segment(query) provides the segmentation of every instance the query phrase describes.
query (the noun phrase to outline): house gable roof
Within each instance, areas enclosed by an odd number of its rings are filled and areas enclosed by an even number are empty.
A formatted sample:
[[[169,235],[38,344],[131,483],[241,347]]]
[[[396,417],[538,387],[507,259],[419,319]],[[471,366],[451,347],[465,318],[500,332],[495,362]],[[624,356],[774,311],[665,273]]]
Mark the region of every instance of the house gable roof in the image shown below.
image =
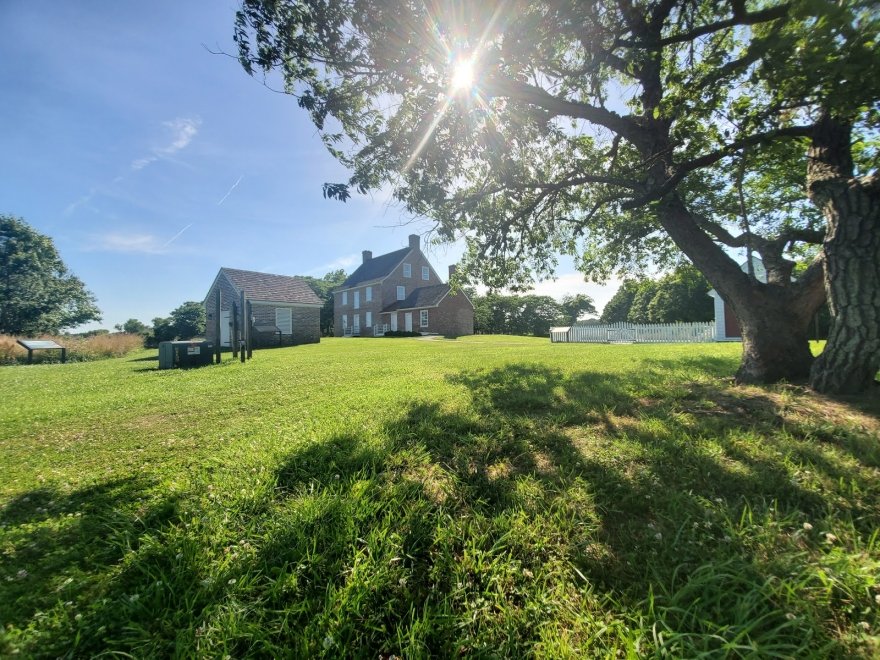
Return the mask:
[[[449,284],[441,284],[437,285],[415,288],[403,301],[396,301],[382,310],[384,312],[389,312],[404,309],[410,309],[432,307],[436,307],[448,295],[450,288]]]
[[[315,305],[323,305],[323,302],[302,278],[247,271],[223,267],[219,270],[237,290],[244,291],[248,298],[255,301]]]
[[[410,246],[389,253],[371,258],[354,271],[337,290],[340,290],[357,286],[364,282],[382,279],[388,276],[402,261],[411,250]]]

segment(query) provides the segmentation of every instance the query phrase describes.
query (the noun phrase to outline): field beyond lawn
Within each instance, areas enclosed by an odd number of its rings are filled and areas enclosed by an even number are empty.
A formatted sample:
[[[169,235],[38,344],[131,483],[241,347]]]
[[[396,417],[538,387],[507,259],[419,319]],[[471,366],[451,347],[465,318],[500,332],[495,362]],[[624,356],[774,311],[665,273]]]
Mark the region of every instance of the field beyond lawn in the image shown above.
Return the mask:
[[[318,345],[259,351],[245,366],[232,360],[202,369],[158,371],[155,351],[93,363],[12,367],[0,369],[0,656],[86,657],[108,652],[134,656],[418,657],[435,656],[555,657],[628,656],[877,657],[880,653],[880,429],[877,396],[831,401],[790,385],[751,389],[732,385],[740,345],[573,345],[519,337],[472,337],[458,340],[326,339]]]

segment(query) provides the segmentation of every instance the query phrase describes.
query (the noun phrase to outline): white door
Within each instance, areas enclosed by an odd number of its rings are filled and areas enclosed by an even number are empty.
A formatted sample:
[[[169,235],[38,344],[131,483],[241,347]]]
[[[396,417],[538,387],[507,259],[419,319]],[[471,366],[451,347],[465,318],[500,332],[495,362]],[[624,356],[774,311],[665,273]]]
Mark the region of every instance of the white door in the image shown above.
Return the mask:
[[[397,331],[397,313],[395,312],[391,314],[390,326],[391,330],[392,331]]]
[[[413,327],[412,318],[412,313],[408,311],[405,315],[405,332],[412,332]]]
[[[230,340],[231,330],[231,316],[229,310],[222,310],[220,316],[220,342],[221,346],[230,346],[231,344]]]

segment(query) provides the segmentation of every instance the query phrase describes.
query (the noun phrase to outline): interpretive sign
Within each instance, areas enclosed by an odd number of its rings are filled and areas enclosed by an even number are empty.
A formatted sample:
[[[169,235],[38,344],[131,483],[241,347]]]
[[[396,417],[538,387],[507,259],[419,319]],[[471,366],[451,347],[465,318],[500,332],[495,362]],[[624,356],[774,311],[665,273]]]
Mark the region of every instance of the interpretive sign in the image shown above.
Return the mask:
[[[33,354],[33,350],[61,350],[61,361],[62,363],[66,362],[66,348],[53,341],[49,340],[18,339],[17,343],[28,350],[28,364],[32,364]]]

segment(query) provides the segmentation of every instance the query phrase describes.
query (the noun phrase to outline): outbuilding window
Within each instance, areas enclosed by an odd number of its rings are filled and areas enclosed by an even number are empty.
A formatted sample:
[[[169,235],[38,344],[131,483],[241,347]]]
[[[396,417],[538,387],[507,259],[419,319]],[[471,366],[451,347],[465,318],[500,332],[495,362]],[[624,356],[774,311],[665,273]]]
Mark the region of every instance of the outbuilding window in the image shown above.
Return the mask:
[[[407,263],[403,263],[403,277],[408,278],[410,278],[412,274],[411,264]]]
[[[430,274],[429,267],[427,266],[423,266],[422,269],[422,280],[426,280],[425,281],[429,280]]]
[[[428,310],[424,309],[425,310],[420,310],[420,327],[428,327],[429,321],[429,315]]]
[[[275,324],[280,330],[282,335],[292,335],[292,312],[291,308],[276,308],[275,313]]]
[[[396,287],[397,299],[398,301],[402,301],[404,300],[406,296],[405,291],[405,287],[403,286],[398,286]]]

